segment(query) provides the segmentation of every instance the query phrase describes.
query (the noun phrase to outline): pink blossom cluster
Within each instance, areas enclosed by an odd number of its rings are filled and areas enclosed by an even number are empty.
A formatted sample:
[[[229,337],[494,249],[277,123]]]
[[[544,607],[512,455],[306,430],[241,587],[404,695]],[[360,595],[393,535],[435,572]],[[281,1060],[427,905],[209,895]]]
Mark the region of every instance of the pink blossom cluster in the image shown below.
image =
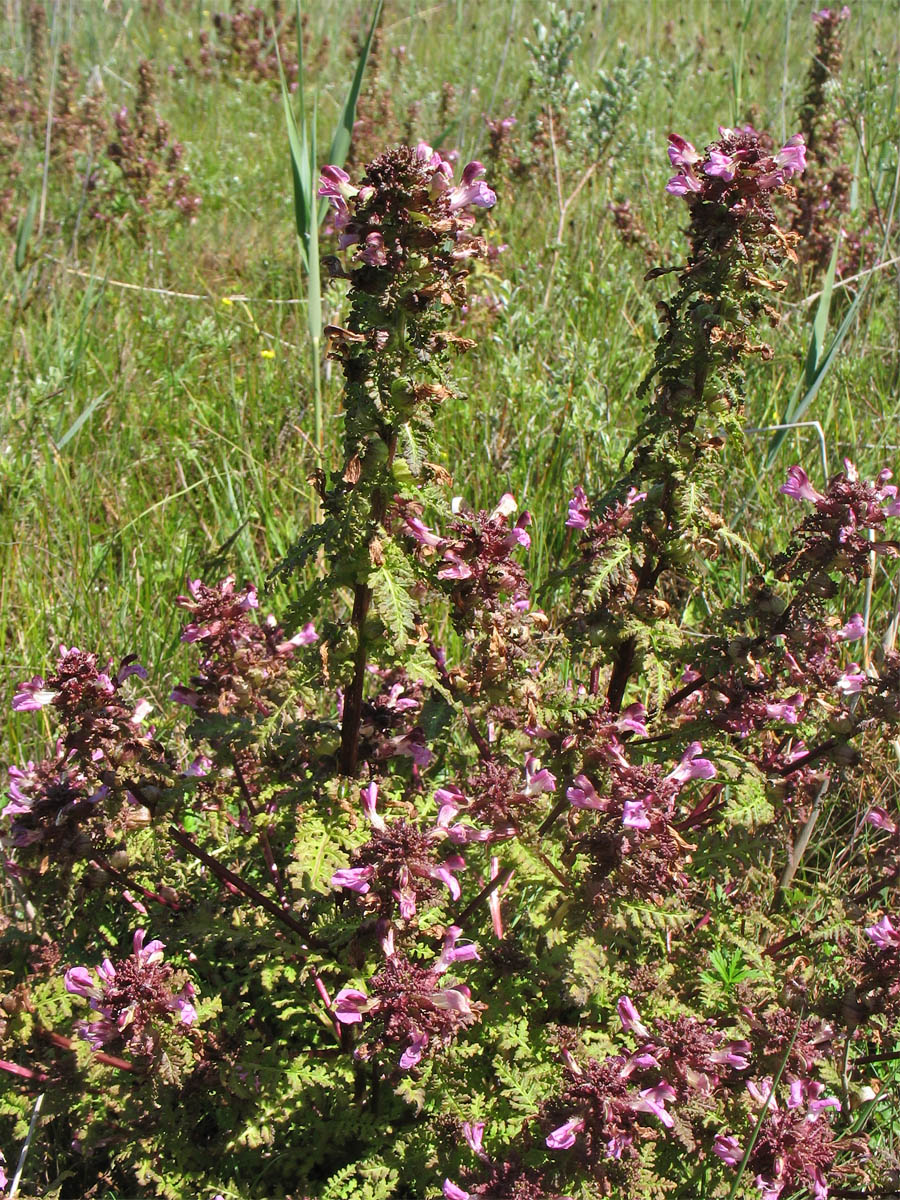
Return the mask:
[[[170,696],[172,700],[201,712],[269,712],[277,700],[281,680],[298,648],[316,643],[318,636],[312,624],[308,624],[288,638],[271,615],[260,621],[250,616],[259,606],[256,589],[250,585],[238,591],[233,576],[228,576],[219,585],[209,586],[198,579],[188,580],[188,594],[177,597],[176,603],[190,614],[191,619],[182,631],[182,641],[200,646],[201,656],[198,674],[190,680],[190,686],[177,685]]]
[[[135,1055],[152,1059],[160,1049],[161,1032],[171,1025],[172,1014],[179,1026],[190,1027],[198,1017],[193,1002],[195,991],[190,981],[184,981],[177,993],[171,989],[174,969],[163,961],[164,944],[156,939],[145,944],[146,930],[138,928],[133,937],[133,955],[114,964],[106,957],[96,970],[96,976],[85,967],[70,968],[65,975],[66,991],[89,1000],[91,1009],[100,1014],[100,1020],[80,1021],[76,1027],[79,1034],[95,1051],[113,1045],[122,1045]]]
[[[458,944],[463,930],[451,925],[445,932],[441,952],[429,968],[419,966],[395,949],[393,928],[384,922],[381,941],[387,961],[368,983],[369,992],[346,986],[334,998],[333,1011],[337,1021],[346,1026],[364,1024],[364,1035],[374,1037],[373,1043],[356,1046],[356,1057],[365,1058],[377,1051],[395,1051],[395,1047],[404,1047],[396,1064],[403,1071],[418,1065],[423,1057],[446,1045],[463,1029],[477,1021],[484,1006],[472,1001],[470,988],[461,983],[445,984],[442,977],[454,963],[479,960],[478,947],[472,943]]]
[[[799,133],[793,135],[778,152],[772,155],[763,146],[756,130],[747,125],[733,129],[719,126],[719,139],[700,152],[687,140],[676,134],[669,134],[669,158],[677,173],[667,182],[666,189],[671,194],[721,202],[733,201],[743,203],[782,187],[791,177],[802,173],[806,165],[806,150],[803,135]]]

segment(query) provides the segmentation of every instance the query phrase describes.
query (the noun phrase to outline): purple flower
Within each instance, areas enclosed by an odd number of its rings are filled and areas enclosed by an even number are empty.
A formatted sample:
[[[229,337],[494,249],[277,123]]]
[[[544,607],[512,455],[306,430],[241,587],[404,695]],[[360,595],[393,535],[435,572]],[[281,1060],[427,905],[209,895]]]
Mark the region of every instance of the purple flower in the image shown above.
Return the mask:
[[[892,834],[898,832],[898,824],[892,819],[884,808],[879,806],[872,806],[868,811],[865,817],[865,821]]]
[[[651,798],[648,796],[642,799],[624,802],[622,824],[627,827],[642,830],[647,830],[651,828],[651,822],[645,806],[645,801]]]
[[[693,779],[709,779],[715,777],[716,769],[711,761],[698,757],[703,752],[700,742],[693,742],[686,749],[678,765],[666,778],[683,784]]]
[[[682,196],[692,193],[699,193],[702,189],[702,185],[691,172],[686,171],[670,178],[665,189],[669,194]]]
[[[677,134],[668,134],[669,145],[668,153],[671,164],[676,168],[689,168],[701,161],[702,156],[689,141]]]
[[[442,1189],[445,1200],[471,1200],[471,1194],[452,1182],[449,1178],[445,1178]]]
[[[487,1157],[483,1149],[483,1135],[485,1127],[485,1122],[465,1122],[463,1125],[463,1134],[466,1141],[472,1151],[479,1157],[487,1162]]]
[[[472,1011],[470,1000],[471,996],[469,988],[461,984],[456,986],[445,988],[435,992],[433,996],[433,1003],[435,1008],[463,1015],[469,1015]]]
[[[714,1140],[713,1152],[728,1165],[737,1166],[743,1158],[743,1150],[735,1138],[730,1135],[717,1134]]]
[[[798,174],[803,172],[806,166],[806,150],[805,141],[802,133],[798,133],[789,138],[779,153],[775,156],[775,160],[782,169],[785,177],[789,177],[793,174]]]
[[[364,992],[353,988],[344,988],[336,995],[334,1003],[334,1013],[337,1020],[344,1024],[350,1024],[361,1022],[363,1013],[370,1011],[373,1005]]]
[[[442,545],[444,541],[440,536],[436,534],[417,517],[411,517],[406,520],[407,532],[410,534],[421,544],[429,547],[436,548]]]
[[[574,808],[597,809],[603,810],[606,806],[606,801],[602,800],[597,794],[593,784],[585,775],[577,775],[573,781],[572,785],[567,789],[566,796]]]
[[[279,645],[277,650],[282,651],[287,647],[305,646],[313,644],[320,638],[313,623],[309,622],[298,631],[289,639]]]
[[[789,724],[797,724],[799,720],[799,710],[804,701],[804,697],[799,693],[779,703],[765,703],[765,715],[772,720],[781,720]]]
[[[66,971],[64,979],[66,989],[69,993],[79,995],[92,1001],[98,1001],[102,996],[102,990],[96,982],[91,972],[83,967],[74,967]]]
[[[620,732],[630,731],[642,737],[649,736],[645,721],[647,717],[646,709],[643,704],[638,702],[630,705],[622,712],[616,723],[616,727]]]
[[[778,489],[781,493],[798,500],[805,500],[815,503],[822,501],[826,498],[811,486],[806,472],[798,465],[794,465],[789,469],[787,481]]]
[[[580,485],[575,485],[574,493],[568,504],[568,517],[565,523],[566,528],[584,529],[588,527],[590,512],[590,505],[584,488]]]
[[[833,10],[826,8],[815,11],[811,14],[812,21],[816,24],[833,21],[840,21],[847,20],[850,15],[850,8],[846,4],[836,15]]]
[[[474,161],[466,165],[462,174],[461,183],[454,187],[449,188],[448,195],[451,212],[473,205],[478,207],[491,208],[496,202],[496,195],[483,180],[479,180],[478,176],[482,175],[485,169],[480,162]]]
[[[650,1032],[642,1023],[638,1012],[632,1000],[627,996],[623,995],[617,1002],[617,1011],[625,1033],[633,1032],[643,1038],[650,1038]]]
[[[851,663],[847,670],[841,674],[836,682],[837,690],[845,696],[852,695],[861,692],[868,681],[866,673],[855,663]]]
[[[738,165],[732,156],[714,148],[709,151],[709,160],[703,166],[704,173],[709,176],[719,178],[727,182],[732,181],[737,173]]]
[[[645,1089],[639,1093],[640,1099],[632,1104],[632,1108],[636,1111],[646,1112],[656,1116],[668,1129],[674,1126],[674,1120],[665,1109],[664,1104],[677,1098],[673,1088],[667,1082],[662,1081],[654,1087]]]
[[[383,235],[376,231],[367,234],[364,246],[358,256],[363,262],[372,267],[381,267],[387,265],[387,257],[384,247]]]
[[[830,1108],[841,1110],[841,1103],[834,1097],[821,1097],[826,1086],[820,1082],[806,1079],[796,1079],[791,1082],[787,1104],[787,1109],[794,1109],[806,1105],[812,1120],[820,1111]]]
[[[383,819],[376,811],[376,803],[378,795],[378,785],[373,781],[361,790],[361,797],[365,814],[373,828],[383,832],[387,827]]]
[[[545,1140],[546,1147],[553,1149],[567,1149],[574,1145],[576,1140],[575,1134],[584,1130],[585,1120],[577,1118],[572,1118],[550,1133]]]
[[[729,1065],[738,1070],[745,1070],[749,1064],[748,1055],[751,1049],[750,1043],[746,1041],[737,1041],[730,1044],[723,1049],[710,1054],[710,1061],[720,1065]]]
[[[756,1105],[761,1108],[776,1109],[777,1106],[772,1096],[773,1088],[773,1082],[771,1077],[766,1077],[758,1081],[752,1080],[747,1080],[746,1087],[747,1091]]]
[[[556,778],[547,768],[541,768],[540,760],[528,753],[525,762],[526,785],[522,793],[528,797],[534,797],[547,792],[553,792],[556,788]]]
[[[345,888],[365,895],[369,890],[369,881],[374,873],[374,867],[370,865],[365,867],[340,869],[332,874],[329,884],[334,888]]]
[[[400,1068],[405,1070],[419,1063],[429,1040],[428,1035],[424,1033],[414,1032],[408,1045],[401,1056],[399,1063]]]
[[[459,854],[449,858],[431,872],[433,877],[441,880],[447,887],[453,900],[459,900],[461,893],[460,885],[451,872],[465,869],[465,861]]]
[[[900,930],[896,929],[887,915],[884,915],[878,923],[865,929],[866,935],[881,949],[893,948],[900,946]]]
[[[461,946],[455,945],[462,933],[462,929],[458,926],[450,926],[446,931],[442,950],[438,960],[433,969],[438,974],[444,973],[453,962],[480,960],[477,946],[472,943]]]
[[[865,637],[866,629],[864,618],[861,613],[854,613],[837,635],[838,639],[842,641],[855,641]]]
[[[31,680],[20,683],[19,690],[14,696],[12,705],[13,711],[35,711],[52,703],[58,693],[45,689],[43,677],[35,676]]]

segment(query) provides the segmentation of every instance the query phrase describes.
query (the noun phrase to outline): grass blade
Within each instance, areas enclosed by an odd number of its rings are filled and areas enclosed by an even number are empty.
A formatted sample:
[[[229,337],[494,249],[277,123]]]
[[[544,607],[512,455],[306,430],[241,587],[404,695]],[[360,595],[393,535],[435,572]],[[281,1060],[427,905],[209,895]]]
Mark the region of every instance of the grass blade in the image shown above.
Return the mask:
[[[311,187],[309,151],[306,142],[305,120],[299,129],[292,107],[280,55],[278,55],[280,81],[289,145],[293,187],[295,223],[305,267],[309,268],[309,251],[310,229],[314,204]],[[302,109],[302,80],[300,89]]]
[[[375,32],[382,12],[383,0],[377,0],[367,37],[360,51],[354,75],[329,150],[329,163],[342,167],[349,152],[358,99]]]
[[[837,243],[826,276],[826,281],[818,305],[804,371],[804,378],[795,391],[780,424],[789,425],[803,419],[835,361],[838,352],[855,318],[868,287],[870,277],[866,278],[844,317],[826,352],[820,356],[820,349],[824,342],[830,308],[838,248]],[[774,435],[770,444],[766,460],[767,470],[773,466],[782,445],[788,435],[789,429],[783,428]]]
[[[35,192],[32,196],[18,231],[15,250],[15,269],[18,273],[25,267],[28,243],[31,237],[40,197],[40,192]]]

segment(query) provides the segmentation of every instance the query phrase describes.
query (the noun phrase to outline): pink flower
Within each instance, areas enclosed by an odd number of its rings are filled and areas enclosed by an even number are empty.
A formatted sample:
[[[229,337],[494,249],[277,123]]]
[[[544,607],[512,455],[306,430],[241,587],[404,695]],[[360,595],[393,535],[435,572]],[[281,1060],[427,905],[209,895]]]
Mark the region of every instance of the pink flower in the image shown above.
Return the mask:
[[[782,169],[785,177],[789,177],[793,174],[798,174],[803,172],[806,166],[806,149],[804,137],[800,132],[790,137],[779,153],[775,156],[775,160]]]
[[[584,529],[588,527],[590,512],[590,505],[584,488],[580,485],[575,485],[574,493],[568,504],[568,517],[565,523],[566,528]]]
[[[743,1158],[743,1150],[737,1141],[733,1136],[719,1134],[714,1138],[713,1152],[728,1165],[737,1166]]]
[[[876,827],[893,834],[898,831],[898,824],[892,819],[884,808],[879,806],[872,806],[868,811],[865,817],[865,821]]]
[[[633,1032],[643,1038],[650,1038],[650,1033],[641,1021],[637,1010],[630,997],[622,995],[617,1002],[617,1011],[625,1033]]]
[[[715,777],[716,769],[711,761],[698,757],[703,752],[700,742],[693,742],[686,749],[678,765],[666,778],[683,784],[694,779],[709,779]]]
[[[416,1032],[411,1035],[411,1040],[401,1056],[399,1063],[400,1068],[405,1070],[419,1063],[427,1046],[429,1039],[427,1034]]]
[[[440,974],[447,970],[454,962],[480,960],[477,946],[472,943],[457,947],[456,943],[462,932],[461,928],[457,926],[450,926],[445,933],[443,947],[438,960],[433,969],[436,974]]]
[[[373,781],[361,790],[361,797],[365,814],[373,828],[383,832],[388,827],[376,810],[376,804],[378,793],[378,785]]]
[[[406,522],[407,532],[413,536],[420,544],[433,548],[441,546],[444,540],[440,536],[436,534],[422,522],[420,518],[414,516],[407,519]]]
[[[461,893],[460,885],[451,872],[465,869],[465,860],[458,854],[447,859],[431,871],[432,877],[440,879],[448,889],[453,900],[459,900]]]
[[[574,808],[595,809],[604,810],[607,802],[601,799],[597,794],[593,784],[585,775],[577,775],[573,781],[572,785],[567,789],[566,796]]]
[[[363,248],[358,255],[359,259],[368,265],[374,267],[381,267],[387,265],[387,257],[384,247],[383,235],[376,231],[367,234]]]
[[[344,988],[336,995],[334,1003],[334,1013],[337,1020],[344,1024],[350,1024],[361,1022],[363,1013],[367,1012],[372,1008],[372,1004],[366,994],[358,989],[350,988]]]
[[[35,711],[52,703],[58,693],[45,689],[43,677],[35,676],[31,680],[20,683],[19,690],[14,696],[12,703],[13,711]]]
[[[483,1135],[485,1127],[485,1122],[465,1122],[463,1126],[463,1134],[466,1141],[469,1146],[476,1155],[487,1162],[487,1157],[483,1149]]]
[[[773,1086],[771,1077],[766,1077],[758,1081],[748,1080],[746,1084],[747,1091],[757,1106],[762,1108],[768,1106],[769,1110],[778,1108],[772,1096]]]
[[[646,725],[647,712],[643,704],[638,702],[630,705],[622,712],[616,723],[616,727],[620,732],[630,731],[642,737],[648,736],[648,731]]]
[[[92,1001],[98,1001],[102,996],[102,990],[96,982],[91,972],[83,967],[75,967],[66,971],[64,979],[66,989],[69,993],[79,995]]]
[[[826,1085],[820,1082],[806,1079],[796,1079],[791,1082],[787,1104],[787,1109],[794,1109],[805,1105],[810,1115],[809,1119],[813,1120],[821,1111],[831,1108],[841,1110],[841,1103],[834,1097],[822,1097]]]
[[[332,874],[329,884],[334,888],[345,888],[365,895],[369,890],[369,881],[374,873],[374,866],[369,865],[364,867],[340,869]]]
[[[798,465],[794,465],[789,469],[787,481],[780,487],[779,492],[798,500],[805,500],[815,503],[825,500],[824,496],[812,487],[805,471]]]
[[[471,1200],[471,1194],[452,1182],[449,1178],[445,1178],[442,1189],[445,1200]]]
[[[702,189],[702,185],[691,172],[686,171],[670,178],[665,189],[669,194],[682,196],[692,193],[699,193]]]
[[[900,946],[900,930],[896,929],[887,915],[884,915],[878,923],[865,929],[866,934],[879,948],[884,949]]]
[[[864,637],[866,633],[865,621],[861,613],[854,613],[837,635],[838,639],[842,641],[855,641]]]
[[[677,134],[668,134],[669,144],[668,153],[671,164],[676,168],[690,168],[702,160],[702,156],[689,141]]]
[[[847,670],[841,674],[836,683],[837,690],[845,696],[853,695],[862,691],[868,680],[866,674],[857,663],[851,663]]]
[[[545,1140],[546,1147],[553,1149],[567,1149],[574,1145],[576,1140],[575,1134],[582,1131],[585,1126],[585,1120],[577,1118],[572,1118],[550,1133]]]
[[[485,169],[480,162],[474,161],[466,165],[463,171],[460,185],[449,188],[448,193],[451,213],[470,206],[489,208],[496,204],[496,195],[484,181],[477,178],[484,173]]]
[[[664,1104],[677,1098],[675,1091],[667,1082],[662,1081],[654,1087],[642,1090],[639,1094],[640,1099],[632,1104],[632,1108],[636,1111],[647,1112],[656,1116],[668,1129],[674,1126],[674,1120],[665,1109]]]
[[[553,792],[556,788],[556,777],[548,770],[541,767],[540,760],[532,755],[527,754],[525,762],[526,785],[522,793],[528,797],[534,797],[547,792]]]
[[[709,151],[709,161],[703,165],[703,172],[709,176],[719,178],[727,182],[732,181],[737,173],[738,165],[732,156],[714,148]]]
[[[647,830],[651,828],[651,822],[645,806],[645,800],[650,799],[648,795],[647,798],[624,802],[622,824],[627,827],[642,830]]]

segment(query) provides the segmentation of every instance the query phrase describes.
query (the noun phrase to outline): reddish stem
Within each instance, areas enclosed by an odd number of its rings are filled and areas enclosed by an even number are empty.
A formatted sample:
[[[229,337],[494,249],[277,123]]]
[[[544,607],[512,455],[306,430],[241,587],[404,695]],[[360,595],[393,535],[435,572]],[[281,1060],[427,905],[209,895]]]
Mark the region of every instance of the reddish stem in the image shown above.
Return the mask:
[[[252,885],[241,878],[199,847],[184,830],[175,825],[171,825],[168,832],[176,842],[206,866],[223,882],[240,892],[292,931],[308,940],[308,932],[296,918],[260,892]]]

